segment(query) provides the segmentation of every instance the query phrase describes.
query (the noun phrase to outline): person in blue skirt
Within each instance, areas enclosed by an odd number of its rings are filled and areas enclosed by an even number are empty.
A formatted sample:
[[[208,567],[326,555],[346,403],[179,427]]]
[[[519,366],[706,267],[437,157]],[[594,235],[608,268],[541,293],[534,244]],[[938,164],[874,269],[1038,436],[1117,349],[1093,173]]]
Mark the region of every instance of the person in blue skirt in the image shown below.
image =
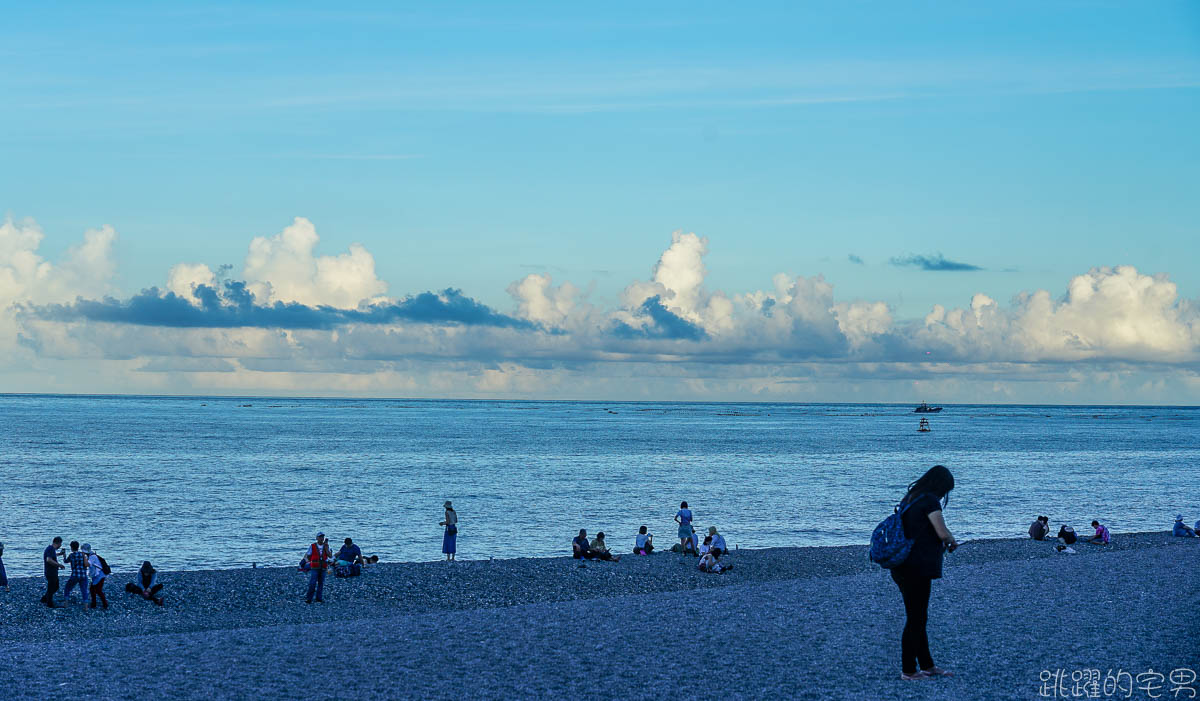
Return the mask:
[[[446,556],[447,561],[455,561],[456,547],[457,526],[458,518],[451,501],[444,502],[445,516],[444,520],[438,524],[445,526],[442,551]]]
[[[695,549],[691,547],[693,532],[692,525],[693,515],[686,501],[680,503],[680,509],[673,519],[679,524],[678,533],[681,549],[685,553],[690,551],[694,553]]]

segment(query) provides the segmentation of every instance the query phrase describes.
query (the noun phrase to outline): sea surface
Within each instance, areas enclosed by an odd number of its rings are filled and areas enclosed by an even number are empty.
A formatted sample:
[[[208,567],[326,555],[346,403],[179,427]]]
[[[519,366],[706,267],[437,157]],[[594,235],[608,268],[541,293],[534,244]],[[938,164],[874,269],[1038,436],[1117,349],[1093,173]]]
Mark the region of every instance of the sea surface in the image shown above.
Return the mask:
[[[611,548],[628,551],[639,526],[646,524],[661,549],[675,540],[678,503],[689,501],[699,530],[716,524],[732,547],[864,544],[913,479],[934,464],[946,464],[957,477],[945,518],[959,539],[1022,536],[1038,513],[1087,533],[1094,517],[1118,532],[1169,529],[1177,512],[1200,520],[1200,407],[950,406],[930,418],[933,431],[921,435],[912,405],[632,403],[37,396],[0,394],[0,534],[9,575],[38,574],[41,551],[55,535],[90,543],[119,570],[133,570],[146,558],[169,570],[294,564],[319,529],[337,545],[347,536],[387,561],[440,559],[442,502],[452,499],[459,515],[458,557],[472,559],[565,555],[578,528],[606,532]]]

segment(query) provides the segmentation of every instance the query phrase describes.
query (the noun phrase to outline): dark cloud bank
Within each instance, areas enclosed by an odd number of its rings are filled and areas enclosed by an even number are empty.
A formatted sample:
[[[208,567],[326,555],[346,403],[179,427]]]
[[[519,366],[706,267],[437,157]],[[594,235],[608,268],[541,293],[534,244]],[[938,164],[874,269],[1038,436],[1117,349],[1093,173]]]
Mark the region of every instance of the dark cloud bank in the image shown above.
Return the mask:
[[[109,297],[99,300],[77,299],[74,303],[33,307],[33,313],[38,317],[53,321],[75,321],[80,320],[175,328],[276,328],[318,330],[331,329],[348,323],[381,324],[401,322],[451,324],[522,329],[541,328],[530,322],[500,313],[452,288],[437,293],[425,292],[396,302],[349,309],[278,302],[268,305],[256,304],[253,295],[242,281],[227,281],[221,289],[199,284],[194,292],[201,305],[196,305],[172,292],[161,293],[157,288],[149,288],[125,301]]]

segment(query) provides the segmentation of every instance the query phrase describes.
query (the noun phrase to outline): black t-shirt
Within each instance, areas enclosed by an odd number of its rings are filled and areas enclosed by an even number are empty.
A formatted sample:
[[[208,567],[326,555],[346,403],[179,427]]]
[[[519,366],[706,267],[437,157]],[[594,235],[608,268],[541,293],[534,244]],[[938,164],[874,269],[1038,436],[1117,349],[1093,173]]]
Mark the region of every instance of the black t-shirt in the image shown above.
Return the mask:
[[[1077,541],[1077,537],[1073,529],[1069,531],[1067,526],[1062,526],[1056,537],[1062,538],[1067,545],[1073,544]]]
[[[940,501],[931,494],[922,494],[912,498],[911,505],[901,516],[906,536],[914,541],[908,559],[898,568],[906,575],[935,579],[942,577],[942,566],[944,547],[929,519],[929,514],[941,511],[942,507]]]
[[[580,552],[586,552],[590,550],[590,545],[586,537],[582,536],[578,536],[573,539],[573,545],[578,547]]]
[[[58,576],[58,568],[48,562],[52,559],[57,563],[57,550],[54,545],[50,545],[43,551],[43,561],[44,573],[47,578],[54,578]]]

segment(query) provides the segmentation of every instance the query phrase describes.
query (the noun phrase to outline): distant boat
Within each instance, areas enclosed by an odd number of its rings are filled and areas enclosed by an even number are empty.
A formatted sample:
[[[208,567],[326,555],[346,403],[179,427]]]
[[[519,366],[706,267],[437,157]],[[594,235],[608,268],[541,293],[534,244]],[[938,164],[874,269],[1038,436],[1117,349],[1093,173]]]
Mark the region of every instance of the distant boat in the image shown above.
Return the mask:
[[[936,413],[941,411],[943,407],[931,407],[926,403],[922,402],[914,411],[914,413]]]
[[[921,418],[919,424],[918,432],[931,432],[929,421],[925,418]]]

